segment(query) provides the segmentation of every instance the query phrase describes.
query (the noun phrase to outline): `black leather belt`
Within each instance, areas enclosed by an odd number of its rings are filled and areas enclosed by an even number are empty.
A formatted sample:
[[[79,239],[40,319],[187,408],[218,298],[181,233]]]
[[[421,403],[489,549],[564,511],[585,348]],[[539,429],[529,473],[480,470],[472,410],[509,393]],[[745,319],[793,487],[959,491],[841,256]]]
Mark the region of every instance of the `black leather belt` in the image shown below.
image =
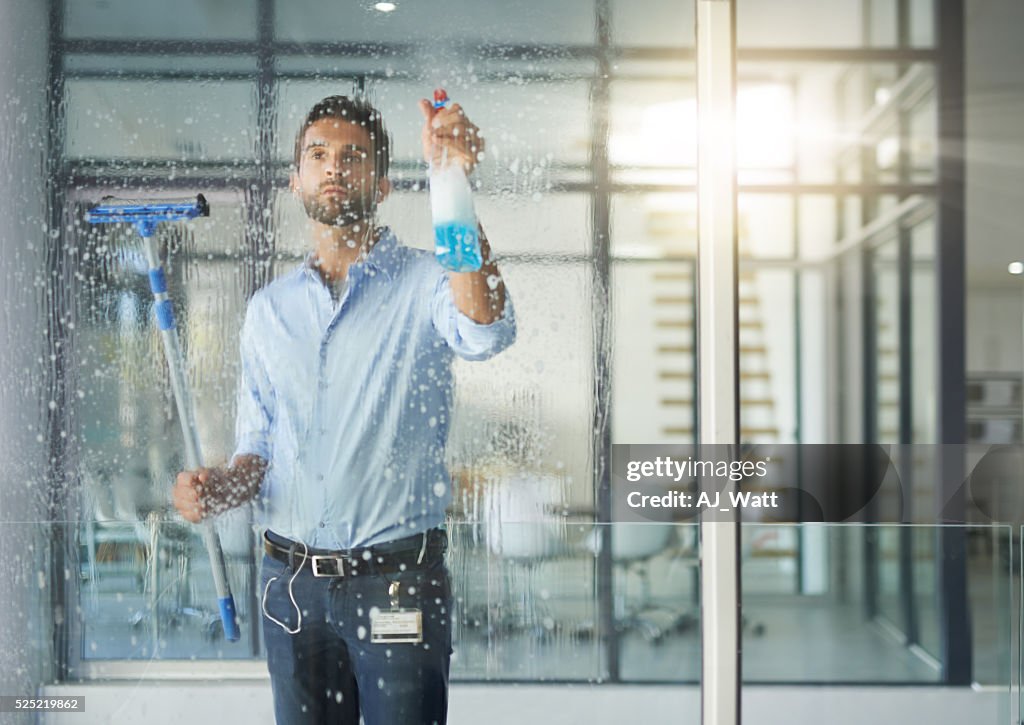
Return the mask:
[[[307,561],[315,577],[345,577],[376,573],[391,574],[412,569],[428,568],[442,559],[447,547],[447,534],[443,529],[433,528],[427,532],[369,547],[346,550],[328,550],[313,548],[304,549],[301,544],[268,531],[264,535],[264,549],[268,556],[289,565],[292,569],[301,568]]]

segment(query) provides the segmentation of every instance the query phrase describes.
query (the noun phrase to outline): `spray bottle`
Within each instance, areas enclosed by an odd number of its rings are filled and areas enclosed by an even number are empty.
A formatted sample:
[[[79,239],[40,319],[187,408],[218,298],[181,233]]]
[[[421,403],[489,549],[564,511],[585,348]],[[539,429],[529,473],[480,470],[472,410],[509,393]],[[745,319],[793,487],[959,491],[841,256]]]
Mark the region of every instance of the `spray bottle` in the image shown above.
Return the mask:
[[[473,204],[471,186],[460,163],[448,164],[446,148],[438,165],[432,163],[429,174],[430,197],[435,239],[435,254],[442,267],[457,272],[477,271],[482,267],[482,260],[479,242],[476,217]],[[443,88],[434,91],[434,109],[440,109],[450,101]]]

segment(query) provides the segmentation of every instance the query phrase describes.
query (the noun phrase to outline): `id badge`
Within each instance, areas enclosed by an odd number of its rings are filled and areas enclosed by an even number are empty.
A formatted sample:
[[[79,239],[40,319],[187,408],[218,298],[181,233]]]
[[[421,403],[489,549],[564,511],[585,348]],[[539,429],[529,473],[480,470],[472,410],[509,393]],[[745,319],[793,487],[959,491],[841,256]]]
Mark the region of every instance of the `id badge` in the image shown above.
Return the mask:
[[[422,617],[421,611],[417,609],[400,609],[387,611],[379,611],[371,621],[371,643],[419,643],[423,640]]]
[[[420,609],[404,608],[399,607],[399,584],[396,582],[389,585],[389,595],[391,602],[391,611],[379,611],[371,618],[371,643],[421,643],[423,638],[422,615]]]

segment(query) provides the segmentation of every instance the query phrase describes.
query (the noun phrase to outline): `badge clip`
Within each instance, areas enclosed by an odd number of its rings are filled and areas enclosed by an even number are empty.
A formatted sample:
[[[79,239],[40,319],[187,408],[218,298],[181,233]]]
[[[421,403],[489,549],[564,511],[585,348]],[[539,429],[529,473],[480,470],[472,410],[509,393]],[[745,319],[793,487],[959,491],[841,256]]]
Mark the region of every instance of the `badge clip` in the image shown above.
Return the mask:
[[[404,643],[419,643],[423,641],[422,612],[418,609],[404,609],[399,606],[399,593],[400,585],[397,581],[389,584],[388,592],[391,604],[391,611],[379,611],[371,615],[371,642],[381,644]]]

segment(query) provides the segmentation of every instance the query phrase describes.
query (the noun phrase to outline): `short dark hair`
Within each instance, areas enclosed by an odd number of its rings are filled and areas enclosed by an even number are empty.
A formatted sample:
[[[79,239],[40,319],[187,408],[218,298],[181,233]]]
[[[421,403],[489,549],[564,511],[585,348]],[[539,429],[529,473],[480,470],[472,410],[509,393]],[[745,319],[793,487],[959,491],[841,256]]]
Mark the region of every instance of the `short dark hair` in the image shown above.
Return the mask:
[[[332,118],[354,123],[367,129],[371,140],[376,176],[378,180],[386,178],[390,162],[390,136],[384,124],[382,114],[365,99],[336,95],[324,98],[311,108],[298,132],[295,143],[294,160],[296,172],[300,167],[304,134],[311,125],[324,118]]]

